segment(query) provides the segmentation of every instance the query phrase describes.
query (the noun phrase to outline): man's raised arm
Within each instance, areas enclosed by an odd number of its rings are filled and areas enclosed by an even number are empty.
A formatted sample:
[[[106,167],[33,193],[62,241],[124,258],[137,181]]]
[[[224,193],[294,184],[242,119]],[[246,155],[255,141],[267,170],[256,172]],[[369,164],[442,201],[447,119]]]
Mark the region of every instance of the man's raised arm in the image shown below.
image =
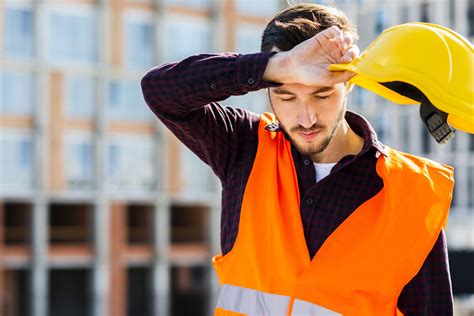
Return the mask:
[[[262,77],[269,59],[274,53],[260,53],[243,55],[235,53],[209,54],[202,54],[191,56],[179,62],[162,64],[148,71],[141,82],[144,97],[147,104],[157,117],[189,148],[211,167],[221,180],[225,178],[231,168],[239,146],[245,143],[245,138],[251,136],[250,132],[255,126],[259,119],[257,115],[245,110],[222,106],[219,102],[233,95],[241,95],[278,84],[263,81]]]

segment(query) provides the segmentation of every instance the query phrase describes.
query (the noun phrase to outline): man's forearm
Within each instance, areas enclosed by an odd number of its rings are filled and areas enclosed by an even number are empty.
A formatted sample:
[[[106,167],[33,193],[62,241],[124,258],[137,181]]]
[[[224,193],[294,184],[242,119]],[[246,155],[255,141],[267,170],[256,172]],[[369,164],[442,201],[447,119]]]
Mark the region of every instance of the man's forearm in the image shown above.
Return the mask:
[[[232,95],[239,95],[276,85],[269,82],[263,81],[263,76],[268,60],[274,53],[262,53],[243,55],[231,53],[223,54],[204,54],[191,56],[179,62],[163,64],[152,69],[144,76],[141,82],[144,97],[148,104],[155,113],[168,112],[187,112],[203,106],[209,103],[223,100]]]
[[[286,52],[280,52],[270,57],[268,61],[267,66],[263,75],[263,80],[271,82],[280,83],[288,83],[293,81],[289,78],[290,73],[288,69],[289,60]]]

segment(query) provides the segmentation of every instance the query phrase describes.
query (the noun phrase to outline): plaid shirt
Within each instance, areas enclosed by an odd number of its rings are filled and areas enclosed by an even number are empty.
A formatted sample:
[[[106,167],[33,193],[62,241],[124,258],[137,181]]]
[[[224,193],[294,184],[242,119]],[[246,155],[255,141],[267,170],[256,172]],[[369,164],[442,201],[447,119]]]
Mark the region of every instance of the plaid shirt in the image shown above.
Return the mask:
[[[242,95],[249,92],[280,85],[262,80],[268,59],[274,51],[243,55],[237,53],[203,54],[191,56],[179,62],[163,64],[151,69],[144,77],[141,83],[145,100],[152,111],[183,143],[212,168],[222,183],[221,247],[223,255],[231,250],[236,239],[244,190],[255,158],[258,142],[257,135],[259,116],[246,110],[221,105],[220,102],[232,95]],[[375,167],[378,155],[386,153],[369,122],[360,115],[347,111],[345,119],[354,131],[364,139],[363,149],[356,155],[346,155],[335,165],[328,176],[316,183],[314,166],[310,158],[300,153],[292,146],[292,153],[297,173],[301,198],[300,209],[308,250],[312,258],[327,238],[357,207],[380,191],[383,186],[382,179],[376,174]],[[453,302],[445,234],[442,230],[436,243],[418,273],[404,288],[398,299],[398,308],[407,315],[453,315]]]

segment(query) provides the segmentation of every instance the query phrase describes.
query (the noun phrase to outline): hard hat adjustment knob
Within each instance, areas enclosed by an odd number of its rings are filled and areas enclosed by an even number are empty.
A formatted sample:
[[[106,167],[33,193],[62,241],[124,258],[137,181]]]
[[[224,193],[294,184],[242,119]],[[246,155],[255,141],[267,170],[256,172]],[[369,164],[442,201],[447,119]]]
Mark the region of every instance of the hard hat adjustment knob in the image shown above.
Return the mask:
[[[455,130],[448,125],[447,120],[448,114],[440,110],[431,104],[431,102],[424,96],[420,106],[420,116],[427,128],[433,138],[440,144],[446,144],[455,134]]]

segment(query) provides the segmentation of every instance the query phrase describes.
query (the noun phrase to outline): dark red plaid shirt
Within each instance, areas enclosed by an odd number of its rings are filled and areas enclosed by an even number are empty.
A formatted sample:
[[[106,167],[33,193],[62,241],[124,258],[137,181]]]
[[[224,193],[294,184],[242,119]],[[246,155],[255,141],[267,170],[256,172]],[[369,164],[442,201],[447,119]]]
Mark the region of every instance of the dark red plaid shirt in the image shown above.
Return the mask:
[[[179,62],[164,64],[151,69],[141,81],[145,101],[155,114],[179,139],[208,165],[221,180],[222,187],[221,246],[224,255],[232,248],[237,236],[241,205],[245,188],[257,150],[258,115],[243,109],[224,106],[219,103],[232,95],[240,95],[261,89],[280,85],[262,80],[269,57],[273,52],[242,55],[235,53],[209,54],[194,55]],[[364,139],[364,145],[359,154],[345,156],[337,163],[328,176],[316,183],[314,166],[310,158],[291,148],[297,173],[301,198],[301,216],[309,252],[312,258],[326,239],[357,207],[381,190],[383,183],[375,170],[377,155],[384,154],[384,146],[379,142],[373,129],[363,117],[348,111],[345,118],[353,130]],[[445,235],[443,230],[434,247],[416,276],[405,286],[398,300],[398,308],[408,315],[453,315],[453,302]]]

